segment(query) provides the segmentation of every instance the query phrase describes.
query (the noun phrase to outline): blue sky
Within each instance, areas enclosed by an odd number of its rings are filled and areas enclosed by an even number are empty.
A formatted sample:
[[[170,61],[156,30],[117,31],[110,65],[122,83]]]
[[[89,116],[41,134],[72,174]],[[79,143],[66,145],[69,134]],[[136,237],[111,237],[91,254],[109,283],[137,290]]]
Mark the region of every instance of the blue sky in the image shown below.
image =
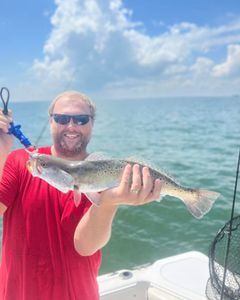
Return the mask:
[[[84,92],[95,98],[131,98],[177,96],[220,96],[240,94],[240,4],[239,0],[133,0],[38,0],[2,0],[0,14],[1,65],[0,72],[0,86],[8,86],[15,101],[30,100],[47,100],[66,89],[76,89]]]

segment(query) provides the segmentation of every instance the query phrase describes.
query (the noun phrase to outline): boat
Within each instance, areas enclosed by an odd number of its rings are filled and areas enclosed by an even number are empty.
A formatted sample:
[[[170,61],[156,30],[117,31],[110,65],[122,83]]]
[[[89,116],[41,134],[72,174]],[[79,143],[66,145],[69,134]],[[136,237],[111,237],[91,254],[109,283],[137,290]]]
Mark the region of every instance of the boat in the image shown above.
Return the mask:
[[[101,300],[184,300],[206,300],[207,298],[205,294],[206,285],[209,278],[209,258],[204,254],[197,251],[192,251],[157,260],[152,264],[138,267],[132,270],[125,269],[99,276],[98,279]]]

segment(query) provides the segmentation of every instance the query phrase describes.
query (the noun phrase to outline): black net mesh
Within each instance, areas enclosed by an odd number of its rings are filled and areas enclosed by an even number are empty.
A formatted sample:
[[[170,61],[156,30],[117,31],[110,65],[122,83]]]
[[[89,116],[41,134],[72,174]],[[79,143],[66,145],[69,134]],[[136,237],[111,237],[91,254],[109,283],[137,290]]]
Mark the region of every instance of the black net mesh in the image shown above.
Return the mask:
[[[225,225],[218,233],[215,238],[212,244],[210,249],[209,262],[209,267],[210,277],[207,284],[206,289],[206,295],[209,300],[220,300],[221,298],[224,274],[225,256],[226,258],[228,240],[230,231],[230,221],[225,224]],[[225,278],[225,283],[223,291],[223,300],[240,300],[240,216],[236,216],[232,221],[231,235],[229,252],[227,260],[227,266]]]

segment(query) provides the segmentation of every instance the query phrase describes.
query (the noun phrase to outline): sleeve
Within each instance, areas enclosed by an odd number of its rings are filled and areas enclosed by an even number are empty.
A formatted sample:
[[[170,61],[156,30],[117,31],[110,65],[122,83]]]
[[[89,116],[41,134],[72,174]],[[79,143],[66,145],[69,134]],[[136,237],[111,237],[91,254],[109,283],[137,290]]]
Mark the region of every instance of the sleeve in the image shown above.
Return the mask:
[[[0,201],[5,205],[8,207],[13,203],[17,195],[19,187],[19,170],[15,152],[11,152],[13,153],[9,154],[6,160],[3,170],[2,178],[0,182]]]

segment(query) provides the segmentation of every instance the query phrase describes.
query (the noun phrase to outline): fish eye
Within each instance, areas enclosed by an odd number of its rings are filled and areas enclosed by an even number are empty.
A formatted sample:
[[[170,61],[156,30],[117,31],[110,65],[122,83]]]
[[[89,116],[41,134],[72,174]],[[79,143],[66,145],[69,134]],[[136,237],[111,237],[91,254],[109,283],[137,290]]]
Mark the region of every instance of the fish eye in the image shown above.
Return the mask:
[[[41,166],[43,167],[47,167],[47,163],[45,162],[41,162]]]

